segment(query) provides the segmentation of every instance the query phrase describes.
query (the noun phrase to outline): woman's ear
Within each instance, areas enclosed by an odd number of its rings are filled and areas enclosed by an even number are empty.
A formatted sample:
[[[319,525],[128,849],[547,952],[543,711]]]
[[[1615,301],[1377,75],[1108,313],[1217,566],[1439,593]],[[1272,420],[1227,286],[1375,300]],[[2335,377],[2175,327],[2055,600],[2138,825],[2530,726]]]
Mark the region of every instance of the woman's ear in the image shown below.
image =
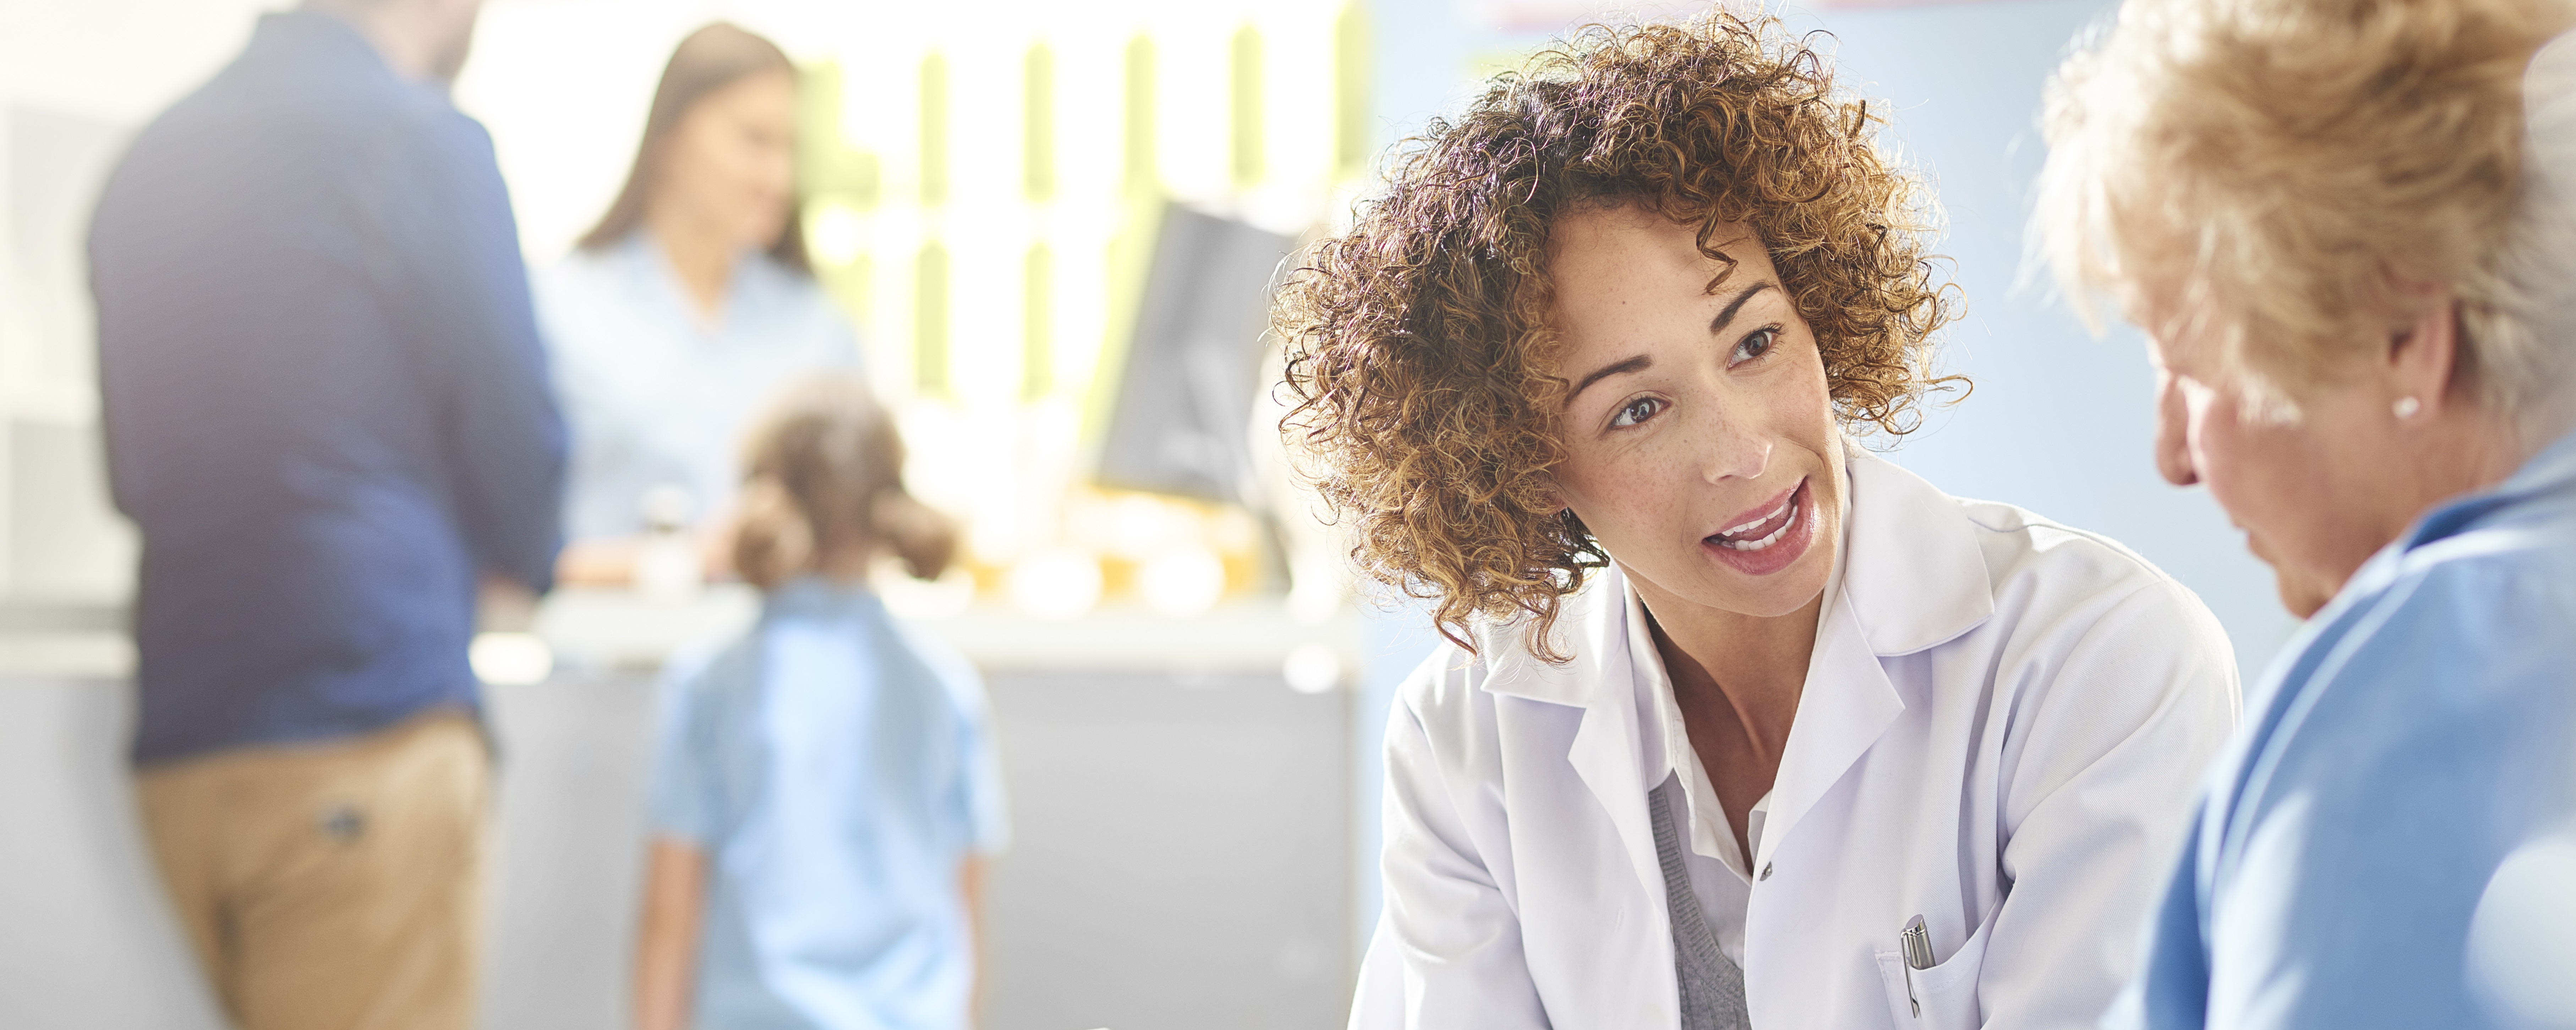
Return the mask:
[[[2395,414],[2402,421],[2440,413],[2454,384],[2459,343],[2457,303],[2447,289],[2439,291],[2411,325],[2406,326],[2391,337],[2383,362]]]

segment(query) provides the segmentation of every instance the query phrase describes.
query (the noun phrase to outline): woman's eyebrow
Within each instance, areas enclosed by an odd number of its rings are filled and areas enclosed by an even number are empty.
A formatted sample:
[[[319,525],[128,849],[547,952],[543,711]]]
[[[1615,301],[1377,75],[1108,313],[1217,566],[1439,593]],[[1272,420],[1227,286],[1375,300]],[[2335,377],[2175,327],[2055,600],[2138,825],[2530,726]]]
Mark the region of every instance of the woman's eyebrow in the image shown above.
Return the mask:
[[[1637,355],[1596,370],[1584,376],[1567,396],[1568,403],[1594,383],[1609,376],[1640,371],[1652,366],[1651,356]],[[1763,290],[1775,288],[1776,284],[1770,281],[1762,281],[1751,284],[1736,294],[1711,323],[1710,332],[1714,334],[1723,331],[1750,299]]]
[[[1613,375],[1641,371],[1651,366],[1652,360],[1649,355],[1637,355],[1596,370],[1583,377],[1574,390],[1567,395],[1568,404],[1585,389],[1602,379]]]
[[[1723,308],[1710,325],[1710,333],[1714,335],[1720,333],[1728,326],[1748,300],[1763,290],[1773,288],[1777,285],[1770,281],[1760,281],[1750,285],[1740,292]]]

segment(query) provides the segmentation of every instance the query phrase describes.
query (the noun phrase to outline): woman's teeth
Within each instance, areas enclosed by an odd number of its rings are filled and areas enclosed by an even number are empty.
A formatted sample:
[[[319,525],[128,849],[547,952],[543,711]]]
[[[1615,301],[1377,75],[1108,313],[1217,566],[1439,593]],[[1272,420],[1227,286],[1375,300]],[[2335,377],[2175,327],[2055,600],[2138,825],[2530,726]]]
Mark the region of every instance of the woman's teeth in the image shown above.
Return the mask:
[[[1721,546],[1740,551],[1759,551],[1778,543],[1797,522],[1797,493],[1793,492],[1781,507],[1757,519],[1716,534],[1716,542]],[[1749,540],[1732,539],[1735,535],[1750,531],[1782,517],[1784,510],[1790,516],[1765,536]]]
[[[1718,535],[1722,537],[1731,537],[1750,531],[1779,518],[1794,502],[1794,490],[1789,497],[1785,498],[1781,506],[1747,523],[1721,530]]]

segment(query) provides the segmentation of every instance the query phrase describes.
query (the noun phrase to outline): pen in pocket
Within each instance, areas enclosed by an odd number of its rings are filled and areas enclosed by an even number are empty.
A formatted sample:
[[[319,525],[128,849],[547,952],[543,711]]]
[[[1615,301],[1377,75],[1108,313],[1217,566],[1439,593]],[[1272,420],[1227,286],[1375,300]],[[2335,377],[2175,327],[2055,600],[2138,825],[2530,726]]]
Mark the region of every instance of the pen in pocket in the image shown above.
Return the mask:
[[[1935,963],[1924,918],[1918,914],[1902,930],[1900,936],[1900,948],[1904,964],[1907,989],[1913,1016],[1919,1020],[1921,1013],[1920,1002],[1915,993],[1912,977],[1913,971],[1931,968]]]

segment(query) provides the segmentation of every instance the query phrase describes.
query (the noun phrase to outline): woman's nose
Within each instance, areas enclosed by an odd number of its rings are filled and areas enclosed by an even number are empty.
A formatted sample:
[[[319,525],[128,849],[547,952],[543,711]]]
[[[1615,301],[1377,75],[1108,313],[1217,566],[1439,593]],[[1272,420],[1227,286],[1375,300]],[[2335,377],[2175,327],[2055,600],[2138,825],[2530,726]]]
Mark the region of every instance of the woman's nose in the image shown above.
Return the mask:
[[[1729,478],[1757,480],[1766,469],[1774,444],[1772,435],[1722,412],[1708,420],[1701,438],[1704,442],[1700,450],[1703,477],[1711,484]]]
[[[2191,461],[2189,434],[2189,409],[2177,377],[2170,372],[2159,369],[2158,378],[2154,456],[2160,474],[2176,486],[2189,486],[2197,483],[2197,473]]]

